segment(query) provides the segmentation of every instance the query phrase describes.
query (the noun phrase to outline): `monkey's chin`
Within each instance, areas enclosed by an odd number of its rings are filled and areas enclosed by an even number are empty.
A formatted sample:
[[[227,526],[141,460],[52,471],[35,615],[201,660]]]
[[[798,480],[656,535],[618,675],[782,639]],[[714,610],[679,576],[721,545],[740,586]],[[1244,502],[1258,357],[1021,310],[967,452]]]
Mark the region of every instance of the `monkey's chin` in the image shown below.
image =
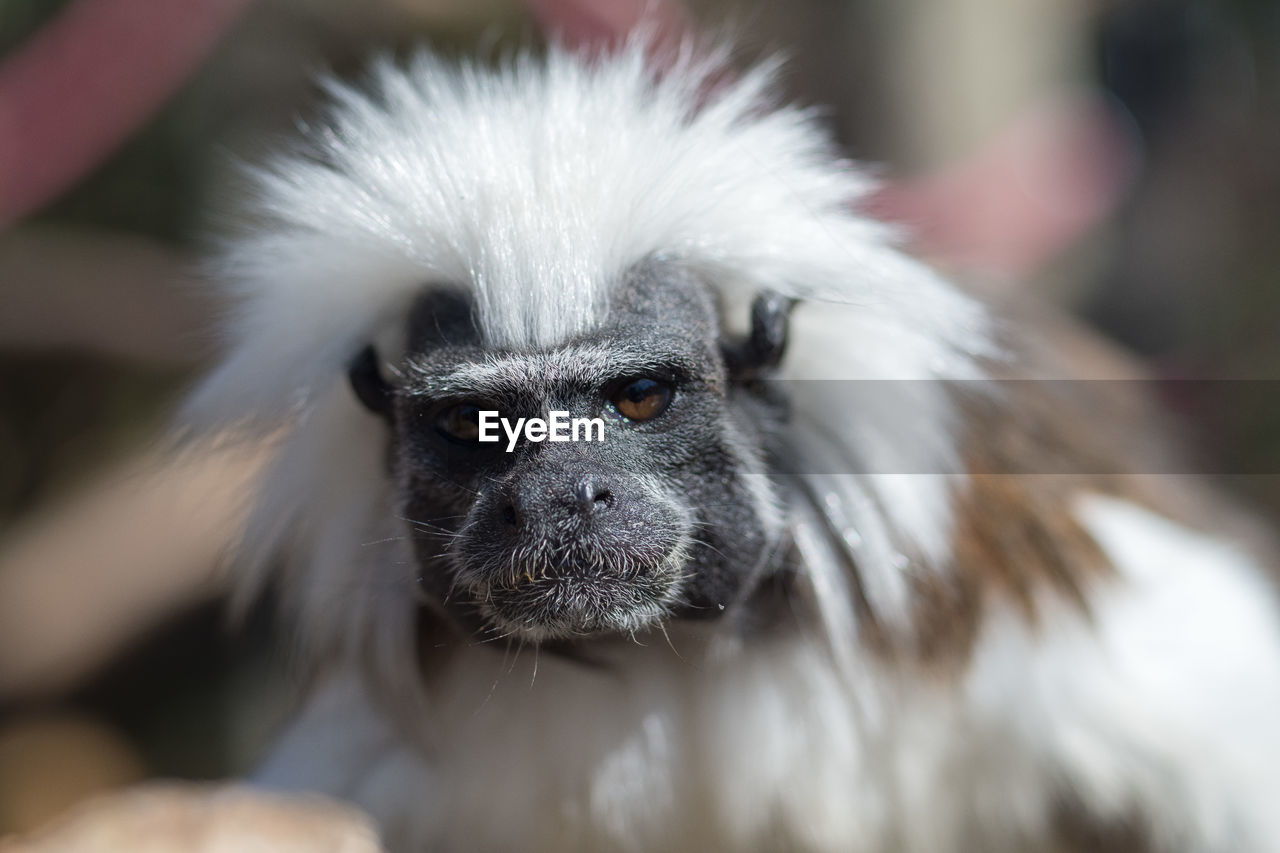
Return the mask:
[[[665,619],[677,598],[677,574],[624,577],[601,573],[596,575],[525,576],[513,584],[493,584],[475,598],[481,615],[498,633],[534,642],[571,639],[603,634],[633,634]]]

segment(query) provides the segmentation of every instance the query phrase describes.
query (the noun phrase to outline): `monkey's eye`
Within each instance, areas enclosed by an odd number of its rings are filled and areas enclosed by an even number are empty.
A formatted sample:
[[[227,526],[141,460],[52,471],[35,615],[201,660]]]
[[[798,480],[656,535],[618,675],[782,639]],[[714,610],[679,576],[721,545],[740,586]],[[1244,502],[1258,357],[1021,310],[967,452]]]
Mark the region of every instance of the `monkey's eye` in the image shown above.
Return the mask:
[[[637,379],[626,384],[617,391],[610,401],[619,414],[632,422],[641,422],[650,420],[662,414],[670,404],[673,392],[671,386],[651,379]]]
[[[479,418],[480,406],[474,403],[462,403],[446,409],[437,416],[436,423],[437,428],[445,437],[462,442],[476,442],[479,438]]]

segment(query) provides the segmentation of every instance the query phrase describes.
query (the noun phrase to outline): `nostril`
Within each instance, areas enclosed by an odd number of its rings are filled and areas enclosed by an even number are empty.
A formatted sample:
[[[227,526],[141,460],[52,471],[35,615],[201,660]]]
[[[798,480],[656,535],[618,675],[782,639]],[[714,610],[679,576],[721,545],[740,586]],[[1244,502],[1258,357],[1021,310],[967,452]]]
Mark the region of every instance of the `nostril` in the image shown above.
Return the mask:
[[[582,513],[587,514],[612,506],[613,500],[612,492],[608,488],[601,486],[597,486],[588,478],[583,478],[574,483],[573,494],[573,506]]]
[[[504,523],[511,526],[518,526],[518,517],[515,509],[512,504],[507,504],[502,508],[501,516]]]

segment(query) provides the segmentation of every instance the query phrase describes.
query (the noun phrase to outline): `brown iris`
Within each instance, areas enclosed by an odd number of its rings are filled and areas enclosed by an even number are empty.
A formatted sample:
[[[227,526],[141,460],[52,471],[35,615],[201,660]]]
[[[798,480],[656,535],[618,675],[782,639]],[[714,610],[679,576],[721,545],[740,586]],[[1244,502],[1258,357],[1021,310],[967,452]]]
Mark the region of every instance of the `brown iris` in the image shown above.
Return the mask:
[[[462,403],[451,407],[440,414],[437,418],[436,426],[445,436],[458,441],[467,442],[476,442],[479,437],[479,415],[480,407],[473,403]]]
[[[612,397],[611,402],[618,412],[628,420],[638,422],[648,421],[662,414],[671,402],[672,390],[670,386],[651,379],[639,379],[627,383]]]

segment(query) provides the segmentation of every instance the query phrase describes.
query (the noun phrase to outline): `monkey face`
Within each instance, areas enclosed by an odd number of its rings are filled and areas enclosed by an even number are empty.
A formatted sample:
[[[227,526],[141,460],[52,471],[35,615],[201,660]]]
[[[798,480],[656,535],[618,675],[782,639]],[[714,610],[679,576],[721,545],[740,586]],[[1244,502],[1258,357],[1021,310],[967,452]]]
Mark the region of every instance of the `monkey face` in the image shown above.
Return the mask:
[[[391,427],[390,466],[398,484],[400,505],[414,542],[421,586],[438,609],[467,631],[509,634],[530,640],[563,639],[601,633],[633,633],[668,617],[717,617],[758,576],[772,545],[773,492],[761,462],[767,424],[777,419],[767,403],[739,387],[728,370],[715,307],[701,284],[672,270],[654,267],[637,273],[616,293],[607,319],[591,334],[543,349],[514,351],[482,346],[466,298],[440,290],[422,297],[412,317],[409,352],[398,388],[380,387],[373,362],[358,363],[351,374],[358,397],[383,414]],[[498,441],[480,441],[482,412],[495,412],[509,424],[558,412],[570,419],[600,419],[603,434],[583,430],[578,440],[557,441],[498,430]]]

